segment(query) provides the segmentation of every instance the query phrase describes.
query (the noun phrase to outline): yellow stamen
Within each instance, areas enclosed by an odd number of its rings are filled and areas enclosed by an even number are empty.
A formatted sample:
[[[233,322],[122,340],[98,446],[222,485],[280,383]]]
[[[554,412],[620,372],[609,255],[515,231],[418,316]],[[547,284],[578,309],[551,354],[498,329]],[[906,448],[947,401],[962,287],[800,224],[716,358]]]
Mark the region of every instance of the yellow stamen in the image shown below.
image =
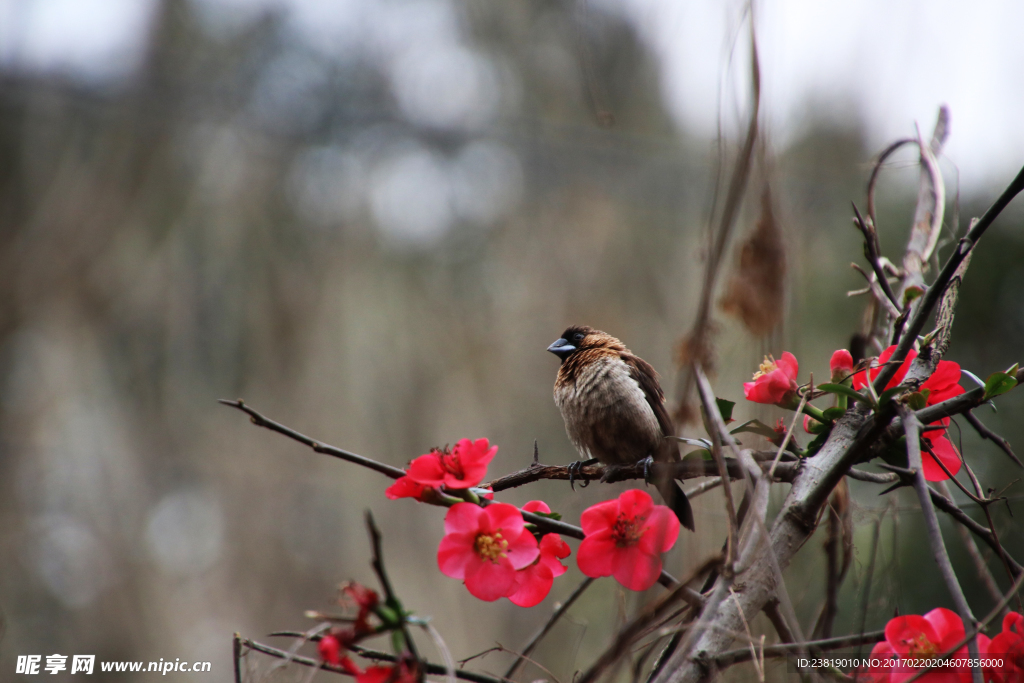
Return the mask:
[[[776,370],[778,366],[773,356],[767,355],[759,367],[759,371],[754,373],[753,378],[755,380]]]
[[[499,530],[492,535],[480,534],[476,537],[474,544],[474,550],[481,558],[489,560],[493,563],[497,563],[500,558],[505,556],[508,545],[508,541],[503,539]]]

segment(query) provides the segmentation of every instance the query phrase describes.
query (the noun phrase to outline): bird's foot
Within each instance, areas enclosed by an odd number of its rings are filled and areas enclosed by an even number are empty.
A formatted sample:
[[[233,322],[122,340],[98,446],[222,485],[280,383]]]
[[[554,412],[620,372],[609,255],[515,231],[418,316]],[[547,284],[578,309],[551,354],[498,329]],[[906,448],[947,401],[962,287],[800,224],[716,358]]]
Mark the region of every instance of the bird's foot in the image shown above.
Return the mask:
[[[643,470],[644,480],[645,486],[650,485],[651,481],[651,467],[654,461],[653,456],[648,456],[641,461],[643,465]]]
[[[619,473],[629,465],[616,465],[606,465],[600,481],[603,483],[607,483],[611,481],[616,481],[616,478]]]
[[[595,457],[584,461],[575,461],[568,466],[569,479],[571,488],[575,491],[575,478],[579,476],[583,467],[593,465],[599,462]],[[580,488],[584,488],[589,485],[589,480],[584,480]]]

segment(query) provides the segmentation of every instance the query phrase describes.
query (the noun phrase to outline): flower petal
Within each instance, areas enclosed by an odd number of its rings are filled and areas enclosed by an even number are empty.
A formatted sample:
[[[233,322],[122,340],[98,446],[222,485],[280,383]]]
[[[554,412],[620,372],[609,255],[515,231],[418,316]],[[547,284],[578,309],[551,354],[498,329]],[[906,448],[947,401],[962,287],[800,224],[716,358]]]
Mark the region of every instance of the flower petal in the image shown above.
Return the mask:
[[[486,514],[482,508],[472,503],[466,503],[454,504],[445,515],[445,534],[457,533],[464,533],[472,532],[474,535],[481,530],[486,521]]]
[[[480,561],[474,549],[476,533],[449,533],[441,540],[438,551],[438,565],[441,573],[452,578],[465,579],[468,567],[471,563]]]
[[[588,577],[594,578],[612,575],[615,565],[615,556],[621,551],[612,539],[610,529],[605,531],[589,535],[581,542],[577,554],[577,565],[581,572]]]
[[[484,601],[493,601],[510,594],[515,586],[515,571],[507,558],[499,558],[498,562],[486,561],[479,561],[468,566],[465,579],[465,585],[471,594]]]
[[[619,503],[618,499],[613,499],[596,504],[586,509],[581,516],[581,526],[584,533],[587,536],[600,531],[610,529],[616,522],[619,512]]]
[[[885,628],[885,634],[886,640],[895,652],[901,656],[905,656],[912,653],[912,647],[917,647],[926,641],[931,647],[938,643],[938,635],[930,622],[920,615],[904,615],[890,619]]]
[[[924,615],[924,619],[930,623],[935,630],[938,640],[937,644],[940,651],[946,652],[966,635],[962,619],[954,612],[946,608],[940,607],[932,610]]]
[[[550,513],[551,510],[547,504],[539,500],[533,500],[522,506],[522,510],[528,512],[535,513],[539,512],[544,513]]]
[[[794,355],[789,352],[783,352],[782,356],[776,363],[779,369],[781,369],[788,380],[795,380],[798,374],[799,365],[797,360]]]
[[[440,456],[436,453],[432,452],[418,457],[411,462],[407,471],[410,478],[419,483],[429,486],[437,487],[445,483],[446,472],[441,463]]]
[[[525,527],[521,511],[514,505],[503,503],[494,503],[483,509],[486,520],[483,524],[483,529],[490,532],[496,532],[500,531],[505,539],[511,541],[519,536]]]
[[[539,555],[539,549],[537,540],[531,531],[524,529],[516,539],[510,539],[504,536],[506,532],[502,531],[502,535],[510,542],[505,551],[507,557],[513,567],[517,570],[529,565],[537,559]]]
[[[620,513],[630,520],[648,515],[654,507],[653,499],[649,494],[641,489],[628,489],[618,496],[618,500]]]
[[[646,554],[658,555],[669,550],[676,543],[680,530],[680,522],[673,512],[665,506],[659,505],[654,507],[648,515],[644,533],[637,546]]]
[[[550,533],[543,536],[539,544],[540,554],[540,563],[548,567],[554,577],[560,576],[567,571],[567,567],[559,561],[562,558],[568,557],[571,551],[569,545],[556,534]]]
[[[646,590],[656,583],[662,568],[662,561],[660,555],[651,555],[644,552],[637,546],[618,552],[614,558],[613,575],[616,580],[627,589],[638,591]]]
[[[508,597],[510,601],[521,607],[532,607],[539,603],[548,595],[553,584],[554,576],[549,568],[543,564],[535,564],[516,572],[516,581],[514,589]]]
[[[961,461],[958,451],[948,438],[935,432],[936,436],[925,436],[923,440],[928,443],[936,456],[954,476],[960,471]],[[943,481],[950,478],[931,454],[922,449],[922,466],[926,481]]]
[[[399,478],[390,486],[385,490],[385,494],[388,499],[394,500],[407,497],[419,500],[427,488],[422,484],[414,480],[408,476],[404,476]]]

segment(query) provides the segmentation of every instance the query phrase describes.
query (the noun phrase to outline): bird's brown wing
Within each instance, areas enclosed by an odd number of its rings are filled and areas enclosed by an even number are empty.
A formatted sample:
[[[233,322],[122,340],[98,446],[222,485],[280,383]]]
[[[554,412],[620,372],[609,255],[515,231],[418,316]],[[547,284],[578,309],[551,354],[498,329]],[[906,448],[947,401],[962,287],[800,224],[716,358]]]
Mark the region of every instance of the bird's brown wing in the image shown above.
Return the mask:
[[[674,435],[674,427],[664,402],[664,396],[656,372],[649,363],[631,354],[624,353],[620,356],[629,368],[631,377],[637,381],[657,419],[663,435]],[[695,527],[693,511],[685,493],[674,480],[667,478],[657,478],[653,481],[666,503],[674,512],[681,524],[692,531]],[[655,460],[663,462],[679,461],[678,444],[671,439],[663,439],[661,445],[653,455]]]
[[[664,396],[655,370],[650,364],[635,355],[624,353],[620,356],[629,368],[631,377],[636,380],[644,393],[645,397],[655,416],[664,435],[674,435],[674,427],[670,416],[665,405]]]

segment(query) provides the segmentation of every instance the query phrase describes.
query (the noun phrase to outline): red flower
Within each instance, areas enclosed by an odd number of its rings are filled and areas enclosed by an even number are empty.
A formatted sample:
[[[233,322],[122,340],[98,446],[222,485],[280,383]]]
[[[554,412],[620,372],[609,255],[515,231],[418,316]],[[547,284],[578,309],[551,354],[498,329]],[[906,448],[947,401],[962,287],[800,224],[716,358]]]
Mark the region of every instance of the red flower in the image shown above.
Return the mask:
[[[390,486],[385,490],[385,494],[389,499],[394,500],[402,498],[413,498],[421,502],[424,502],[424,495],[428,492],[434,490],[430,487],[424,486],[407,475],[399,478]]]
[[[989,644],[987,652],[991,659],[1002,659],[1003,665],[1000,669],[985,669],[986,679],[997,683],[1024,683],[1024,617],[1019,613],[1011,612],[1004,617],[1002,628],[1002,632],[994,637]]]
[[[483,508],[471,503],[458,503],[451,507],[445,518],[445,536],[439,545],[438,562],[441,572],[447,576],[463,580],[472,595],[486,601],[492,601],[509,595],[516,587],[516,570],[529,566],[539,555],[538,543],[532,533],[526,529],[520,510],[513,505],[497,503]]]
[[[836,383],[842,382],[845,379],[852,373],[853,365],[853,361],[851,353],[845,349],[840,349],[834,352],[830,360],[831,382]]]
[[[498,450],[497,446],[490,447],[487,439],[472,440],[463,439],[456,443],[451,452],[436,449],[413,460],[408,469],[408,476],[415,481],[426,486],[437,487],[443,485],[451,489],[466,489],[477,485],[482,481],[486,473],[487,466]]]
[[[965,632],[962,620],[956,613],[944,608],[936,608],[923,616],[915,615],[900,616],[889,621],[885,628],[886,641],[898,657],[915,659],[930,658],[950,652],[951,648],[964,638]],[[948,667],[938,667],[919,679],[925,683],[968,683],[971,679],[971,667],[952,668]],[[914,675],[918,669],[907,666],[891,668],[890,683],[900,683]],[[984,655],[990,650],[988,637],[978,635],[979,654]],[[969,652],[965,644],[952,654],[958,658],[966,658]]]
[[[877,665],[871,666],[867,669],[861,668],[856,671],[855,680],[859,683],[890,683],[890,674],[895,668],[891,662],[895,659],[895,654],[891,646],[885,641],[877,642],[871,652],[870,659],[873,663],[877,660]]]
[[[921,391],[928,390],[926,405],[933,405],[961,394],[965,391],[959,384],[961,369],[958,363],[943,360],[939,362],[934,373],[921,386]],[[929,425],[922,433],[922,438],[951,473],[956,476],[961,466],[961,459],[957,450],[944,432],[933,428],[949,426],[950,418],[944,418]],[[853,384],[855,389],[861,389],[876,378],[882,367],[891,357],[897,347],[891,345],[878,357],[878,366],[868,371],[862,371],[855,374]],[[926,480],[931,481],[941,481],[950,478],[924,448],[922,454],[922,464]],[[912,348],[897,372],[887,385],[886,390],[898,385],[904,380],[911,362],[918,356]]]
[[[586,536],[580,545],[577,560],[580,570],[589,577],[613,576],[624,587],[637,591],[649,589],[657,580],[662,568],[661,554],[673,547],[679,532],[679,521],[668,507],[654,504],[649,494],[638,489],[624,491],[617,499],[599,503],[585,510],[581,517],[581,525]]]
[[[922,467],[926,481],[943,481],[948,479],[949,477],[940,465],[935,462],[937,457],[949,472],[955,475],[960,471],[962,461],[956,448],[948,438],[940,431],[938,432],[924,432],[922,439],[931,449],[934,457],[922,448]]]
[[[390,681],[390,683],[416,683],[419,677],[417,673],[417,667],[403,660],[395,666],[371,666],[356,676],[356,683],[384,683]]]
[[[531,607],[541,602],[549,593],[555,577],[562,575],[568,568],[559,561],[570,554],[570,547],[556,533],[547,533],[541,539],[539,545],[539,556],[534,562],[516,573],[516,582],[512,593],[508,596],[511,602],[522,607]],[[547,506],[541,503],[545,509],[541,511],[548,512]],[[530,503],[522,509],[526,510]]]
[[[932,405],[965,392],[959,383],[961,371],[959,364],[951,361],[939,361],[937,368],[930,378],[922,384],[921,389],[929,389],[927,405]],[[853,385],[858,391],[867,385],[870,372],[870,381],[874,381],[881,370],[881,366],[888,362],[897,347],[891,345],[879,356],[877,365],[869,370],[861,371],[854,375]],[[887,384],[886,390],[899,385],[905,377],[911,363],[918,355],[916,351],[911,349],[895,375]]]
[[[780,360],[776,361],[771,356],[766,356],[758,371],[754,374],[752,382],[744,383],[744,393],[747,400],[765,404],[775,404],[784,407],[796,407],[793,403],[798,386],[795,380],[798,372],[798,363],[795,357],[789,352],[784,352]]]
[[[323,635],[318,643],[318,652],[322,660],[327,663],[340,667],[348,673],[352,675],[358,675],[362,672],[359,669],[349,657],[342,654],[345,650],[341,642],[338,637],[332,634]]]

